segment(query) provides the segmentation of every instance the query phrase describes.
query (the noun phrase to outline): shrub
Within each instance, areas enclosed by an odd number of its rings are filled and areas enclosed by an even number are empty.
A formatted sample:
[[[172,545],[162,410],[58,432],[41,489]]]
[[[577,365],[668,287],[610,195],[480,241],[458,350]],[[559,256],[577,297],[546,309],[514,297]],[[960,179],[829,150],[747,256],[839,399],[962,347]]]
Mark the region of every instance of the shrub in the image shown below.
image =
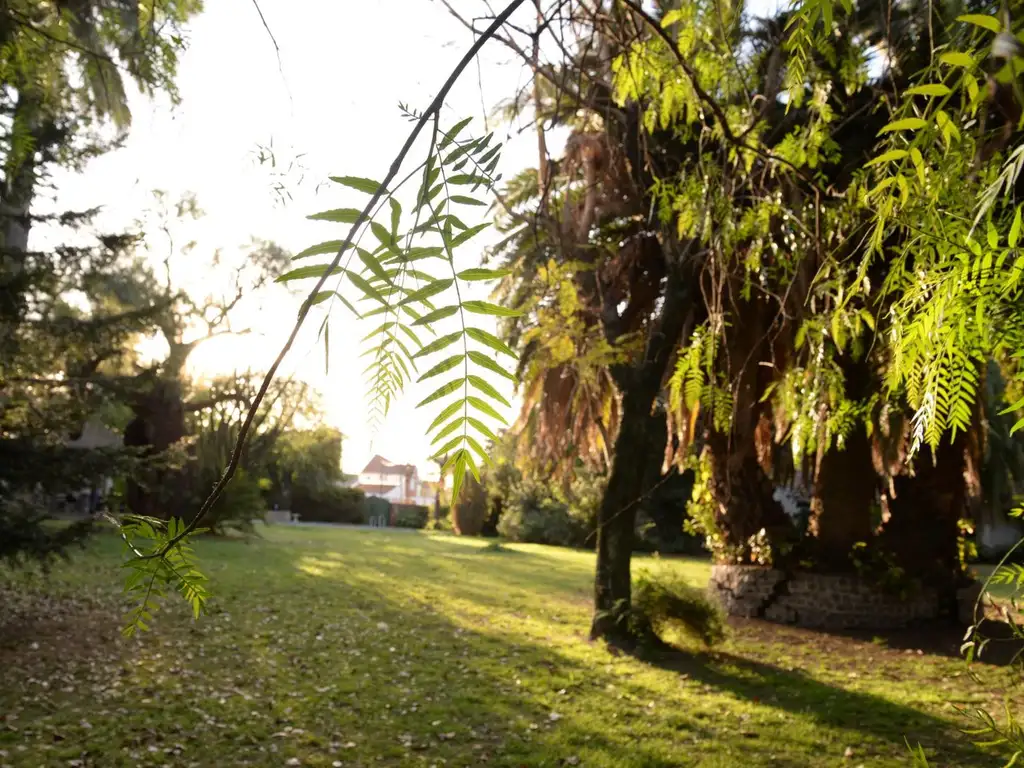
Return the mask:
[[[232,530],[247,534],[255,534],[254,522],[258,520],[265,520],[266,512],[266,505],[260,479],[239,468],[210,511],[204,523],[215,534],[224,534]]]
[[[452,506],[451,514],[454,531],[459,535],[479,536],[482,530],[488,514],[488,500],[484,486],[473,477],[469,476],[465,480],[458,499]]]
[[[590,509],[579,510],[575,515],[570,505],[554,497],[549,488],[538,482],[525,482],[517,485],[512,498],[506,505],[497,527],[500,534],[506,538],[516,541],[566,546],[583,546],[593,529]]]
[[[302,521],[360,524],[364,524],[366,520],[363,501],[365,495],[361,489],[330,486],[322,489],[314,490],[295,488],[292,495],[292,512],[297,513]]]
[[[725,618],[720,608],[705,592],[690,585],[680,576],[663,574],[657,575],[642,571],[635,579],[633,586],[633,613],[636,619],[650,627],[656,634],[661,635],[665,629],[675,629],[700,640],[707,646],[711,646],[725,638]]]
[[[429,516],[429,511],[427,507],[419,505],[401,504],[392,505],[392,525],[396,527],[406,528],[421,529],[425,527]]]

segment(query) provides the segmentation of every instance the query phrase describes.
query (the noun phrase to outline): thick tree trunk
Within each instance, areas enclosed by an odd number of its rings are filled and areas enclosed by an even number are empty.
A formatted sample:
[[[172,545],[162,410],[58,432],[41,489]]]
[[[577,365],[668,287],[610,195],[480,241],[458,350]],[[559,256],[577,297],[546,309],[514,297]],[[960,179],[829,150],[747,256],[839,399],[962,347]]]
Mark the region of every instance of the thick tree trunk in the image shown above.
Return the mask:
[[[965,475],[968,436],[961,432],[952,442],[945,438],[934,455],[926,449],[916,458],[913,477],[903,475],[894,479],[895,496],[888,500],[889,518],[883,525],[879,538],[882,550],[891,554],[907,575],[947,595],[951,594],[957,584],[960,574],[958,545],[959,531],[958,521],[967,513],[967,499]]]
[[[159,379],[154,384],[152,390],[141,398],[134,407],[135,418],[126,429],[124,445],[144,448],[147,457],[157,458],[182,439],[186,433],[184,402],[180,382],[173,379]],[[127,492],[129,509],[135,514],[167,519],[173,516],[181,517],[186,513],[189,500],[187,490],[187,473],[179,469],[153,468],[142,477],[129,479]]]
[[[870,440],[862,426],[858,426],[848,438],[843,449],[833,447],[825,452],[819,469],[811,502],[811,512],[808,529],[815,538],[821,563],[827,570],[840,571],[851,569],[850,552],[856,543],[869,541],[872,535],[871,507],[878,487],[878,478],[872,462]]]
[[[706,448],[710,462],[712,496],[715,501],[715,521],[727,546],[737,553],[738,559],[745,562],[751,557],[750,540],[764,530],[769,542],[777,544],[789,540],[793,524],[781,506],[773,497],[774,487],[758,461],[752,436],[735,431],[731,434],[713,431],[708,436]]]
[[[832,446],[822,455],[812,495],[809,531],[816,539],[818,554],[825,569],[842,571],[852,567],[849,555],[855,543],[869,541],[873,532],[871,509],[879,487],[878,478],[872,459],[872,443],[864,427],[858,424],[847,438],[843,446]],[[865,401],[881,384],[868,362],[847,355],[839,360],[844,376],[845,395],[852,401]]]
[[[732,303],[735,313],[732,324],[726,335],[724,361],[733,396],[729,431],[710,429],[706,445],[711,469],[711,491],[715,504],[715,519],[726,545],[741,562],[751,558],[751,539],[764,530],[769,543],[782,554],[780,547],[790,543],[794,529],[792,522],[779,503],[773,499],[774,487],[763,467],[757,449],[757,432],[766,408],[761,399],[771,380],[771,369],[761,365],[761,361],[771,359],[769,305],[762,299],[744,299],[737,285]]]

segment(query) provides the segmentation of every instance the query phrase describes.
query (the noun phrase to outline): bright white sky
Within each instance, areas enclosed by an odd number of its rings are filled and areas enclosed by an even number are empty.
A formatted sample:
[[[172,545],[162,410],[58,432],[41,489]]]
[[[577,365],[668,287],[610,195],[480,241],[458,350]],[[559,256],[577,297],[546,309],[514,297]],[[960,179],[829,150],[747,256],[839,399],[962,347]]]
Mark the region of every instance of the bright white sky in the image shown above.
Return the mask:
[[[362,0],[353,3],[316,0],[261,0],[261,8],[280,48],[281,70],[270,39],[250,0],[217,0],[191,24],[191,45],[182,60],[178,80],[183,103],[175,110],[140,97],[132,98],[133,126],[125,149],[94,160],[84,175],[57,179],[63,208],[105,204],[105,223],[114,231],[142,213],[152,189],[195,193],[207,217],[181,233],[181,240],[195,238],[200,245],[190,255],[190,283],[201,288],[210,281],[209,257],[220,246],[229,261],[252,236],[273,240],[293,253],[325,240],[343,238],[347,227],[304,219],[310,213],[337,207],[361,207],[366,198],[325,180],[330,174],[382,178],[411,126],[398,112],[398,101],[423,109],[473,40],[439,4],[425,0]],[[345,433],[344,471],[356,474],[375,452],[397,462],[418,463],[423,474],[433,469],[426,430],[437,409],[413,406],[444,380],[434,379],[409,389],[394,407],[386,424],[375,432],[368,427],[362,339],[374,326],[335,306],[330,317],[330,371],[325,374],[323,347],[315,339],[324,313],[315,308],[283,368],[320,389],[328,421]],[[276,286],[250,299],[233,322],[235,329],[251,326],[252,335],[214,339],[198,349],[191,362],[194,374],[206,375],[248,368],[266,370],[288,334],[303,296]],[[472,134],[483,134],[483,114],[527,81],[521,66],[503,46],[491,44],[481,57],[480,73],[471,65],[448,99],[445,124],[473,115]],[[255,163],[256,146],[272,141],[280,168],[300,154],[306,177],[297,169],[284,179],[294,199],[283,207],[272,190],[271,168]],[[501,168],[506,174],[536,162],[535,136],[528,129],[505,150]],[[493,238],[484,233],[457,251],[458,269],[478,264],[481,250]],[[456,7],[483,10],[479,0],[456,0]],[[490,318],[475,316],[476,325],[494,331]],[[486,284],[474,283],[479,298],[486,298]],[[476,223],[469,213],[461,218],[471,226]],[[495,381],[510,398],[511,388]],[[498,125],[500,140],[508,129]]]

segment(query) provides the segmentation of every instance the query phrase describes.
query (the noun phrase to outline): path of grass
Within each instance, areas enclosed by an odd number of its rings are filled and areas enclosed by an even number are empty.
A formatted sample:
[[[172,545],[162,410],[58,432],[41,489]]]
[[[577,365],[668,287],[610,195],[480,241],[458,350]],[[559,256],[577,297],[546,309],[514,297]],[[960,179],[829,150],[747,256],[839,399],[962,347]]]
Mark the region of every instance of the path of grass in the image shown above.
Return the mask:
[[[404,533],[279,527],[254,542],[204,540],[197,546],[216,596],[210,615],[193,624],[178,605],[157,618],[154,631],[134,641],[120,639],[119,549],[113,537],[102,537],[70,566],[58,566],[47,582],[7,574],[0,628],[0,765],[23,766],[493,766],[720,767],[907,766],[904,736],[942,751],[937,766],[990,764],[957,737],[942,702],[984,700],[958,660],[756,624],[740,626],[725,647],[711,655],[684,656],[660,666],[613,654],[587,640],[592,554],[530,545],[490,549],[483,541]],[[705,582],[709,567],[700,561],[646,561],[654,568],[680,568],[695,585]],[[49,617],[41,605],[40,594],[49,594]]]

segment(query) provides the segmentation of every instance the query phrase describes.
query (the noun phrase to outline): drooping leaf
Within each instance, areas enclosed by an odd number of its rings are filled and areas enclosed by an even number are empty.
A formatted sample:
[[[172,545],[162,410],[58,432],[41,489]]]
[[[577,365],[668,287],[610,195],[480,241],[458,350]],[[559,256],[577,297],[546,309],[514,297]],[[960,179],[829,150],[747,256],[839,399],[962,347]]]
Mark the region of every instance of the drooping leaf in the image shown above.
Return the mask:
[[[362,211],[352,208],[340,208],[313,214],[307,217],[310,220],[327,221],[341,223],[354,224],[358,219]]]
[[[498,316],[503,317],[514,317],[522,314],[521,310],[507,308],[499,305],[483,301],[475,300],[468,300],[463,302],[463,308],[470,312],[481,314]]]
[[[414,321],[412,325],[426,325],[454,315],[459,311],[459,306],[449,306],[439,308],[429,313]]]
[[[469,268],[456,274],[458,278],[465,281],[477,281],[497,279],[512,273],[510,269]]]
[[[469,404],[478,410],[507,426],[506,420],[487,402],[473,395],[467,395],[465,399]]]
[[[470,350],[467,355],[471,361],[514,382],[516,379],[515,375],[501,367],[495,360],[476,350]]]
[[[428,379],[446,372],[454,368],[464,361],[466,355],[462,354],[458,354],[449,357],[438,363],[419,377],[418,382],[422,382]]]
[[[511,408],[511,404],[487,381],[476,375],[470,374],[467,379],[471,385],[483,392],[493,399],[501,403],[508,408]]]
[[[445,397],[460,389],[464,384],[464,379],[458,378],[443,385],[421,401],[415,406],[418,408]]]
[[[347,275],[351,282],[368,297],[373,299],[385,305],[388,303],[384,296],[363,277],[353,272],[349,271]]]
[[[501,353],[517,358],[516,353],[506,344],[489,332],[473,327],[468,327],[464,330],[469,337]]]
[[[345,270],[341,267],[337,266],[332,269],[330,264],[321,264],[317,265],[310,265],[294,269],[278,277],[275,282],[282,283],[300,279],[315,278],[319,278],[325,275],[341,274]]]
[[[421,348],[412,358],[418,358],[442,350],[456,341],[462,338],[462,331],[457,331],[435,339],[433,342]]]
[[[403,306],[412,303],[421,302],[446,290],[453,284],[454,280],[450,278],[446,279],[440,279],[421,288],[409,294],[399,302],[399,306]]]
[[[365,178],[350,176],[345,176],[341,177],[331,176],[329,180],[348,187],[371,195],[376,194],[381,188],[380,182]]]

